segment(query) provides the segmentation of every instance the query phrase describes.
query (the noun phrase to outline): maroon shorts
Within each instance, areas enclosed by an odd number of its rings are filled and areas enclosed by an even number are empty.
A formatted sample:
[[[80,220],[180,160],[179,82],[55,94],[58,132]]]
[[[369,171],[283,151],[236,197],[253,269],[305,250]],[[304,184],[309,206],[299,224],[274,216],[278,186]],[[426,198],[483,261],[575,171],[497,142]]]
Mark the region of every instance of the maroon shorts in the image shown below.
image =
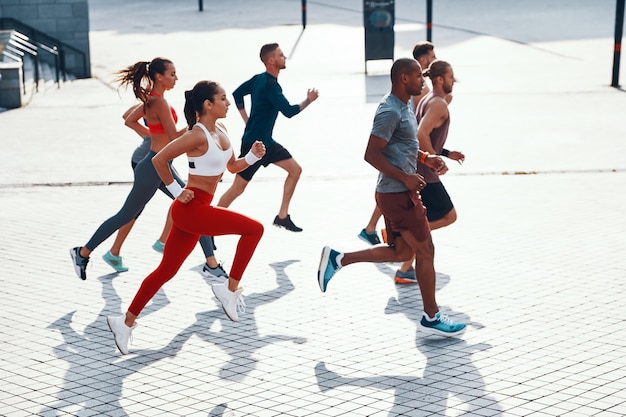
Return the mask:
[[[388,193],[381,193],[377,192],[375,195],[376,202],[384,217],[388,244],[393,244],[395,237],[400,236],[400,231],[409,231],[418,241],[422,242],[430,237],[430,229],[426,214],[426,210],[422,203],[419,192],[404,191],[406,192]]]

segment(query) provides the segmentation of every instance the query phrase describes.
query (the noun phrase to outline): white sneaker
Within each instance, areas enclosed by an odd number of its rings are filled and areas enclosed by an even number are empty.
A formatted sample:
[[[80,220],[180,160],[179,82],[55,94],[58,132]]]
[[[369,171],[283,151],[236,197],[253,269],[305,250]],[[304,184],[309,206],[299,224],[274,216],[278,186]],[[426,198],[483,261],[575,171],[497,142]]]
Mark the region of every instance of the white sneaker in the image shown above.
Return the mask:
[[[223,284],[213,284],[212,289],[215,295],[222,305],[224,311],[230,320],[236,322],[238,321],[238,313],[245,313],[245,304],[242,293],[243,289],[238,289],[237,291],[233,292],[228,289],[227,283]]]
[[[132,327],[128,327],[125,323],[125,315],[121,315],[119,316],[107,316],[107,322],[109,327],[114,336],[115,343],[122,354],[128,354],[128,345],[132,338],[132,332],[137,326],[136,322]]]

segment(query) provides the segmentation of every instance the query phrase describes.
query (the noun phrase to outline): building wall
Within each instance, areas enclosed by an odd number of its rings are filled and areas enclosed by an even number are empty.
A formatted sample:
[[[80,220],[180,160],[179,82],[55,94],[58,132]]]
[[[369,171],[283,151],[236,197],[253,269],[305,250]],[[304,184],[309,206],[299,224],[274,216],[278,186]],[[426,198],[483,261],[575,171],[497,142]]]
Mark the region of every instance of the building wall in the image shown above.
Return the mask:
[[[70,50],[66,50],[66,70],[79,78],[85,78],[90,77],[89,21],[88,0],[0,0],[0,17],[10,17],[49,35],[77,49],[85,54],[85,65],[83,65],[83,57]],[[41,54],[42,59],[46,59],[45,54]]]

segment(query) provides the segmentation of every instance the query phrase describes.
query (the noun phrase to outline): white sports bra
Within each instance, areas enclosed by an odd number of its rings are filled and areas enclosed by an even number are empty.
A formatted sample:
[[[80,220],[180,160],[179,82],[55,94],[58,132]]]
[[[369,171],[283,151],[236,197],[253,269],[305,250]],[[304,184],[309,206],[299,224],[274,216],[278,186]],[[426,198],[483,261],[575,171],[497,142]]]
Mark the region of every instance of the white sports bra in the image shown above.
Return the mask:
[[[224,150],[220,149],[216,141],[205,126],[200,123],[196,123],[204,132],[207,138],[208,148],[207,152],[201,156],[193,157],[188,156],[189,172],[190,174],[202,176],[216,176],[221,174],[225,171],[226,166],[232,155],[232,146]],[[219,124],[215,126],[219,129]],[[227,133],[220,129],[225,134]]]

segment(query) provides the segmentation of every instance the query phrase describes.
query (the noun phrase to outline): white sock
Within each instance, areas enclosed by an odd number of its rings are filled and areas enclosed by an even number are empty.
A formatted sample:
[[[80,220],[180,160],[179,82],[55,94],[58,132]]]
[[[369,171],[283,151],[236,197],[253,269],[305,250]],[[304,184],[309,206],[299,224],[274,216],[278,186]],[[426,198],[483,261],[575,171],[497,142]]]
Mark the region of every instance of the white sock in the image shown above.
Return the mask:
[[[431,322],[436,320],[436,318],[437,312],[432,318],[430,317],[429,316],[426,312],[423,312],[423,316],[427,321]]]
[[[344,254],[342,253],[338,253],[340,254],[336,256],[336,261],[338,266],[340,267],[344,266],[341,263],[342,258],[343,260]]]

